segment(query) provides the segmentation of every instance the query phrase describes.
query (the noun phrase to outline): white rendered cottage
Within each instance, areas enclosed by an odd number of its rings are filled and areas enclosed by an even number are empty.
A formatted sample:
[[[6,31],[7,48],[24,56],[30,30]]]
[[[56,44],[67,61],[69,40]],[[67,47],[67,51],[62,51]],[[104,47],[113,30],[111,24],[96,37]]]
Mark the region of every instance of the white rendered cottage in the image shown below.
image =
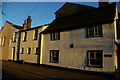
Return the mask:
[[[116,3],[112,3],[105,6],[100,7],[96,8],[92,8],[88,10],[78,12],[71,14],[67,16],[62,16],[63,13],[64,15],[64,11],[62,14],[61,12],[62,8],[64,10],[68,8],[72,8],[75,4],[73,6],[73,3],[66,3],[61,9],[60,7],[60,11],[56,14],[56,18],[49,26],[46,30],[42,32],[41,51],[40,65],[41,64],[70,68],[86,70],[91,71],[96,71],[111,72],[115,72],[115,70],[119,67],[118,64],[119,59],[118,56],[119,56],[118,53],[120,54],[119,49],[118,50],[120,43],[118,42],[120,38],[118,35],[120,34],[120,32],[117,30],[120,30],[120,20],[118,17],[118,12],[116,7]],[[64,7],[68,5],[72,5],[71,6],[66,8]],[[59,12],[61,13],[61,16],[60,16]]]

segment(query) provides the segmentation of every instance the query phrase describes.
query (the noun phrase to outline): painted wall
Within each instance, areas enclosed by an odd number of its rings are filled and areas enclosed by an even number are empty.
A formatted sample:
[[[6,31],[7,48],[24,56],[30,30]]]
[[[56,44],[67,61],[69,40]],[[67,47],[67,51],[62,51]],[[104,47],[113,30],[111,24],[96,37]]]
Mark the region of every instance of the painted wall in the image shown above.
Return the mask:
[[[18,60],[16,59],[17,57],[17,46],[18,40],[18,36],[16,34],[16,42],[13,42],[12,37],[13,39],[13,34],[18,31],[20,30],[18,29],[14,29],[16,28],[12,27],[11,31],[10,34],[11,32],[10,36],[10,40],[9,51],[9,55],[8,59],[11,60],[13,60],[13,51],[13,47],[15,47],[15,58],[14,56],[15,59],[14,60]]]
[[[2,60],[8,60],[9,51],[9,47],[10,43],[9,44],[10,40],[10,37],[12,28],[13,28],[10,24],[6,22],[4,25],[4,29],[3,27],[1,34],[3,35],[0,37],[5,37],[5,45],[0,47],[1,49],[2,47],[1,51],[2,49]]]
[[[23,36],[24,32],[21,32],[21,39],[20,44],[20,48],[24,48],[24,53],[19,55],[19,59],[24,61],[25,62],[33,63],[37,63],[37,56],[39,55],[35,54],[35,50],[37,46],[38,48],[38,40],[39,38],[40,40],[39,35],[37,40],[33,40],[34,38],[34,33],[35,29],[32,30],[26,31],[27,33],[27,38],[25,42],[23,42]],[[39,33],[46,29],[48,26],[44,26],[40,28],[38,28],[38,33]],[[27,52],[27,48],[31,47],[29,48],[31,48],[31,54],[28,54]]]
[[[116,58],[114,38],[114,28],[113,23],[109,24],[103,24],[102,27],[103,33],[103,37],[87,38],[86,37],[86,28],[78,29],[77,30],[65,31],[60,33],[60,40],[52,41],[50,41],[50,34],[46,34],[42,35],[41,55],[41,64],[43,64],[57,66],[65,67],[70,68],[80,69],[94,71],[100,71],[113,72],[115,71],[116,61],[115,63]],[[87,50],[103,50],[103,68],[101,68],[87,67],[87,57],[86,59]],[[50,50],[59,50],[59,63],[50,63]],[[105,54],[110,54],[113,56],[111,57],[104,57]],[[70,48],[70,44],[74,44],[74,48]]]

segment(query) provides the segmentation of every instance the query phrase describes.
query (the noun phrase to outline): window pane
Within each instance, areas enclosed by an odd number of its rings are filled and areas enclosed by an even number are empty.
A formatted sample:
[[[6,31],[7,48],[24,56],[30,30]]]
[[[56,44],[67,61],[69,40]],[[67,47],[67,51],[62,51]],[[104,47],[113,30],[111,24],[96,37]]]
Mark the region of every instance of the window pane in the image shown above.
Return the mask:
[[[38,54],[38,48],[36,48],[36,54]]]
[[[100,52],[96,52],[96,58],[100,58],[98,59],[102,58],[102,53]]]
[[[6,45],[5,44],[5,37],[2,37],[2,46]]]
[[[90,58],[94,58],[94,52],[91,52],[90,54]]]
[[[94,35],[94,27],[89,27],[88,30],[88,37],[93,37]]]
[[[97,50],[90,50],[92,51],[88,51],[87,55],[88,53],[87,57],[88,55],[88,66],[98,67],[102,67],[102,57],[103,51],[99,50],[95,51]]]
[[[59,52],[58,50],[50,50],[50,62],[58,62]]]
[[[96,26],[95,27],[95,36],[102,36],[102,26],[100,25]]]
[[[0,46],[2,46],[2,38],[0,36]]]
[[[50,36],[51,40],[60,40],[60,32],[54,32],[56,33],[51,33]]]
[[[96,65],[102,65],[102,60],[100,59],[98,60],[96,60]]]
[[[35,30],[34,37],[34,39],[37,39],[38,37],[38,30]]]
[[[94,59],[90,59],[90,65],[95,65],[95,60]]]

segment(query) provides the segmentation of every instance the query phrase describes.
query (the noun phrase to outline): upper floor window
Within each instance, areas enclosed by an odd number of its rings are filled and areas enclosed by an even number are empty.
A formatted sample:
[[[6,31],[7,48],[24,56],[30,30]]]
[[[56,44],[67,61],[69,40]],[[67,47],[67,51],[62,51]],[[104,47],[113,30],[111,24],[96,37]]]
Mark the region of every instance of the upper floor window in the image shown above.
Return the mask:
[[[50,62],[54,63],[58,63],[59,61],[59,50],[50,50]]]
[[[34,40],[37,40],[38,36],[38,30],[36,30],[35,29],[34,34],[33,38],[34,36]]]
[[[55,33],[51,33],[50,36],[51,40],[60,40],[60,32],[53,32]]]
[[[101,50],[90,50],[88,51],[87,52],[87,65],[90,67],[102,67],[102,65],[103,59],[102,61],[103,55],[103,51]]]
[[[2,46],[2,37],[0,37],[0,46]]]
[[[102,25],[96,25],[98,26],[88,27],[87,30],[87,37],[102,37]]]
[[[5,44],[5,37],[1,37],[0,40],[0,46],[4,46]]]
[[[16,33],[13,33],[12,40],[14,42],[16,42]]]
[[[27,48],[27,53],[30,54],[31,52],[31,48]]]
[[[23,35],[23,41],[26,41],[27,36],[27,32],[24,32]]]

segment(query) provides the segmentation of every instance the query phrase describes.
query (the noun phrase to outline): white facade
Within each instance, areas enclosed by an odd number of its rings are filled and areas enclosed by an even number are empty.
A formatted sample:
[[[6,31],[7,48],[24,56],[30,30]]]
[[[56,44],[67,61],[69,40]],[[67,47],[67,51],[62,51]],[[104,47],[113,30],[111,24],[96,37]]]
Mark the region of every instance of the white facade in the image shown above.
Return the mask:
[[[76,29],[77,30],[66,31],[60,32],[60,40],[51,41],[50,38],[50,34],[43,34],[42,37],[41,58],[41,64],[51,65],[56,66],[65,67],[69,68],[80,69],[92,71],[97,71],[114,72],[115,70],[117,65],[116,60],[117,62],[116,58],[115,41],[114,23],[111,23],[107,24],[102,24],[102,27],[103,37],[100,37],[86,38],[86,28]],[[103,58],[102,57],[103,63],[102,62],[103,67],[102,68],[90,67],[87,66],[87,50],[103,50]],[[50,50],[59,50],[59,62],[57,63],[51,63],[50,60]],[[110,57],[105,57],[104,55],[113,55]],[[70,46],[70,44],[73,44],[74,46],[72,49]]]
[[[19,60],[23,60],[24,62],[33,63],[39,63],[38,59],[39,59],[38,53],[37,55],[36,53],[36,48],[38,48],[38,46],[39,42],[38,42],[40,38],[41,41],[41,38],[39,36],[40,32],[41,32],[49,26],[47,25],[48,26],[43,26],[37,29],[28,30],[28,31],[23,31],[21,32],[20,41],[20,47]],[[35,40],[34,41],[35,30],[38,30],[38,38]],[[26,41],[23,41],[24,36],[25,32],[27,33]],[[28,54],[28,48],[30,48],[30,54]],[[21,53],[22,47],[23,49],[23,53]]]
[[[12,26],[10,22],[5,22],[4,26],[0,34],[1,34],[0,39],[1,37],[2,42],[0,47],[2,51],[2,60],[9,60],[7,59],[11,58],[11,54],[12,56],[11,51],[9,51],[12,46],[14,46],[13,43],[12,45],[10,40],[12,39],[12,34],[20,29],[15,29],[17,28],[13,27],[13,24]],[[4,40],[3,41],[3,39],[4,39]]]
[[[18,49],[17,51],[18,46],[17,48],[18,40],[18,36],[16,32],[20,30],[16,29],[13,29],[11,30],[10,39],[9,52],[10,52],[9,55],[8,60],[12,60],[16,61],[17,59],[17,53]]]

